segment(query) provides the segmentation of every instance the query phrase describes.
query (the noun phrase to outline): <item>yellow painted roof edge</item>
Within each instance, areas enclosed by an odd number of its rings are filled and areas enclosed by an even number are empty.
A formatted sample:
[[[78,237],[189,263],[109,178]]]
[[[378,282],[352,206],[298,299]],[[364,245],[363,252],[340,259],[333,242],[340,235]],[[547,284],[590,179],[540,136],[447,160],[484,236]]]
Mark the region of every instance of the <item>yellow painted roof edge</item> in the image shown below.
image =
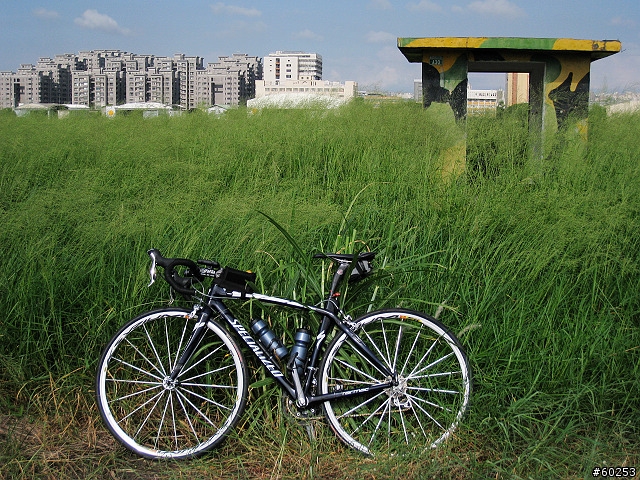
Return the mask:
[[[585,52],[606,52],[612,54],[621,51],[621,42],[617,40],[593,40],[562,38],[529,38],[507,37],[398,37],[397,42],[397,47],[404,49],[442,48],[447,49],[473,49],[482,48],[505,49],[568,51]]]

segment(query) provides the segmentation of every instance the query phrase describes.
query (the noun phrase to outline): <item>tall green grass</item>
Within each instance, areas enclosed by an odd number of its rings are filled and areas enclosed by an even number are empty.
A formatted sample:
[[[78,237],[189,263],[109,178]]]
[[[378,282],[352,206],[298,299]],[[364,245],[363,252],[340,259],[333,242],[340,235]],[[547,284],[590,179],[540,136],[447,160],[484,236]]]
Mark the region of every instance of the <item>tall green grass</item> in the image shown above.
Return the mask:
[[[166,287],[147,288],[148,247],[159,248],[165,255],[218,259],[221,263],[258,272],[258,283],[265,291],[315,302],[328,266],[306,260],[320,250],[370,248],[379,252],[377,278],[346,296],[355,314],[372,307],[403,306],[433,313],[443,305],[442,321],[460,334],[473,365],[475,388],[471,412],[443,462],[454,462],[471,476],[581,476],[603,460],[639,466],[640,370],[640,115],[605,116],[600,110],[592,111],[587,145],[570,129],[549,139],[545,158],[529,156],[527,128],[515,118],[469,119],[470,164],[483,166],[446,182],[441,173],[443,155],[464,135],[447,114],[410,103],[378,106],[357,102],[337,110],[266,110],[252,115],[242,108],[217,118],[197,114],[174,118],[97,117],[54,119],[0,115],[0,411],[14,415],[58,409],[60,401],[31,394],[54,382],[62,397],[67,391],[91,399],[93,374],[102,346],[125,320],[168,299]],[[253,413],[277,422],[270,412],[275,392],[263,381],[254,390]],[[275,330],[295,326],[299,319],[274,314]],[[264,422],[248,422],[239,438],[252,437]],[[295,250],[267,215],[293,238],[302,252]]]

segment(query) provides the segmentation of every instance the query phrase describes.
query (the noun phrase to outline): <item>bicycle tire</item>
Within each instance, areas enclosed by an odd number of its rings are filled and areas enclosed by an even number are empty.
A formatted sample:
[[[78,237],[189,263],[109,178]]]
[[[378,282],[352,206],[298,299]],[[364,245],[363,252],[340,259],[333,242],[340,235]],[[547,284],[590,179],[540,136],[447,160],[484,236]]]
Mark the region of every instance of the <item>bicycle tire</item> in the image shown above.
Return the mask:
[[[468,407],[471,390],[471,374],[466,354],[457,338],[438,320],[418,312],[400,309],[389,309],[369,313],[355,320],[356,332],[372,351],[381,358],[390,370],[398,373],[398,385],[372,394],[323,402],[323,409],[329,424],[338,437],[349,446],[369,456],[384,454],[392,455],[421,453],[429,447],[434,448],[446,440],[455,430]],[[390,381],[361,355],[347,338],[346,333],[340,332],[329,345],[320,368],[320,392],[324,394],[349,389],[361,388]]]
[[[96,378],[96,392],[100,414],[110,432],[127,448],[140,456],[153,459],[164,458],[187,458],[199,455],[220,444],[238,421],[246,405],[248,375],[242,353],[234,339],[214,320],[209,321],[207,331],[192,357],[182,369],[175,383],[170,381],[168,376],[180,355],[193,329],[194,321],[187,310],[175,308],[157,310],[143,314],[131,320],[118,331],[106,347],[99,363]]]

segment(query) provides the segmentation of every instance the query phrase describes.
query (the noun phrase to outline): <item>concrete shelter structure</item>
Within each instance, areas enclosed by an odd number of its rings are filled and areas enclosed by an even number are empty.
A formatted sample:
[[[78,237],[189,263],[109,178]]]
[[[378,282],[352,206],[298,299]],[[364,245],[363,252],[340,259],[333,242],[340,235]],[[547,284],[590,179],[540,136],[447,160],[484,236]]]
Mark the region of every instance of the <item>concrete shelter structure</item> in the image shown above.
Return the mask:
[[[584,40],[565,38],[470,37],[431,37],[427,38],[397,38],[397,46],[408,61],[422,64],[423,105],[428,108],[434,102],[445,103],[450,106],[457,121],[466,118],[468,72],[513,72],[529,74],[530,129],[537,131],[549,128],[562,128],[571,116],[579,120],[587,118],[589,97],[590,63],[621,51],[621,43],[617,40]]]

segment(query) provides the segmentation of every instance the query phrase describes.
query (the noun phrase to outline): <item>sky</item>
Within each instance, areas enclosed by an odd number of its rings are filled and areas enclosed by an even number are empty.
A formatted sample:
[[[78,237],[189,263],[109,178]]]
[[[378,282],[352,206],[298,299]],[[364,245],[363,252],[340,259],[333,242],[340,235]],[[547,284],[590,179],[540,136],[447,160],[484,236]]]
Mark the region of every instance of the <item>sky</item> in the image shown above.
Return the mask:
[[[58,54],[100,49],[119,49],[130,53],[172,56],[176,53],[203,57],[205,64],[217,61],[218,56],[242,53],[260,57],[279,51],[301,51],[320,54],[323,59],[323,80],[341,81],[357,81],[360,89],[394,92],[413,92],[413,80],[421,77],[421,64],[408,62],[397,48],[397,37],[554,37],[599,40],[621,40],[622,52],[594,62],[591,68],[591,90],[610,92],[628,90],[640,91],[640,0],[628,0],[313,0],[236,1],[164,0],[3,0],[0,16],[0,71],[16,71],[21,64],[35,64],[40,57],[52,57]],[[472,88],[502,88],[505,79],[503,74],[471,74],[470,81]]]

